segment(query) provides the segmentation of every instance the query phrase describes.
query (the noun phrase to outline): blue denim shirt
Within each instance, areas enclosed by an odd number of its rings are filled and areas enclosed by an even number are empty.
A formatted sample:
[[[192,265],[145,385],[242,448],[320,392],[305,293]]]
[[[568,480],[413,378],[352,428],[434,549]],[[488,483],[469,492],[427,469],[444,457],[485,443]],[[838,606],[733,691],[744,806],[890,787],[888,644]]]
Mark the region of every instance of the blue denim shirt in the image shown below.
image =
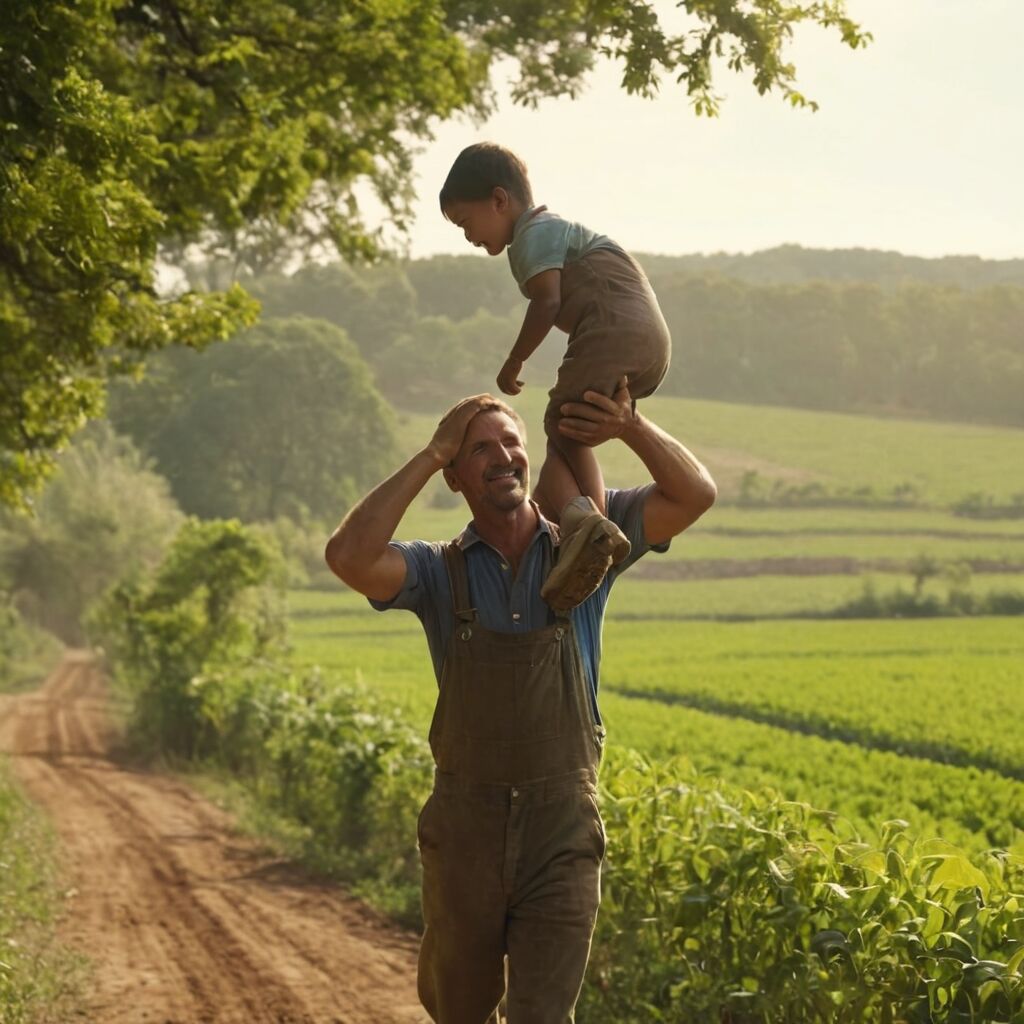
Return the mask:
[[[541,516],[538,529],[525,554],[515,578],[503,555],[480,538],[470,523],[457,540],[465,555],[471,600],[485,629],[509,633],[534,631],[554,622],[554,614],[539,593],[551,564],[553,546],[549,524]],[[619,575],[650,550],[667,551],[669,544],[649,545],[643,531],[643,506],[653,483],[643,487],[606,491],[608,515],[632,543],[629,557],[611,570],[595,593],[570,613],[590,691],[596,720],[601,722],[597,701],[603,619],[611,588]],[[393,599],[385,602],[369,600],[376,610],[405,609],[415,612],[423,625],[438,682],[453,628],[451,593],[443,553],[444,543],[418,541],[392,543],[405,557],[407,571],[403,587]]]

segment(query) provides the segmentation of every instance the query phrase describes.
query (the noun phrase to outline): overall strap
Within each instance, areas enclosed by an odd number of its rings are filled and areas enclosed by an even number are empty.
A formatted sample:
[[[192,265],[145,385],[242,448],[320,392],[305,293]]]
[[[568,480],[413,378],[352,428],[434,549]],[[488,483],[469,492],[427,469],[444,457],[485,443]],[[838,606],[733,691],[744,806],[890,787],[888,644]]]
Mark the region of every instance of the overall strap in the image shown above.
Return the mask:
[[[444,548],[444,557],[451,590],[452,604],[456,624],[476,622],[477,612],[470,602],[468,578],[464,553],[456,541],[450,541]]]

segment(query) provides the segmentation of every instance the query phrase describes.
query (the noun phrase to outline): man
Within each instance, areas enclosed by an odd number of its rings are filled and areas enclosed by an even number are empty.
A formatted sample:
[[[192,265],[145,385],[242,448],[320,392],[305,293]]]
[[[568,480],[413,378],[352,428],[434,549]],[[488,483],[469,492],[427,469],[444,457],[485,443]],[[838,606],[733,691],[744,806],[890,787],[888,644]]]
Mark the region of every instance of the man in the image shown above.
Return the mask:
[[[434,790],[421,814],[417,833],[423,866],[424,932],[417,979],[421,1001],[437,1024],[485,1024],[504,994],[509,1024],[565,1024],[572,1021],[587,961],[599,901],[604,832],[596,803],[596,775],[603,739],[596,699],[602,618],[610,587],[621,572],[651,548],[662,550],[712,505],[716,491],[709,473],[685,447],[634,411],[625,382],[612,399],[587,391],[587,403],[567,404],[561,427],[568,437],[593,445],[617,436],[641,459],[654,482],[644,487],[607,492],[607,514],[631,540],[632,552],[579,607],[556,614],[539,596],[557,553],[557,531],[529,497],[529,469],[521,420],[511,408],[488,394],[465,399],[445,414],[428,445],[354,507],[329,540],[326,555],[331,570],[379,609],[403,608],[415,611],[424,626],[440,689],[429,738],[436,765]],[[437,471],[467,502],[473,521],[451,544],[395,543],[391,538],[408,506]]]

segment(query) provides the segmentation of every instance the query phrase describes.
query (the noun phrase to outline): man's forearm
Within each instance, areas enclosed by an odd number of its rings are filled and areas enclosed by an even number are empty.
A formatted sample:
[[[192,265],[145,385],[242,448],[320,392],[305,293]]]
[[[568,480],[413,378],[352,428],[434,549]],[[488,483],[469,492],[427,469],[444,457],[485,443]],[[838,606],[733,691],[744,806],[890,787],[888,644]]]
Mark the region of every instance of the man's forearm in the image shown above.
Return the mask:
[[[373,489],[352,508],[330,538],[327,549],[327,559],[333,568],[342,567],[357,573],[360,567],[374,565],[386,549],[407,509],[433,475],[442,467],[439,458],[428,448],[419,452],[395,473]]]

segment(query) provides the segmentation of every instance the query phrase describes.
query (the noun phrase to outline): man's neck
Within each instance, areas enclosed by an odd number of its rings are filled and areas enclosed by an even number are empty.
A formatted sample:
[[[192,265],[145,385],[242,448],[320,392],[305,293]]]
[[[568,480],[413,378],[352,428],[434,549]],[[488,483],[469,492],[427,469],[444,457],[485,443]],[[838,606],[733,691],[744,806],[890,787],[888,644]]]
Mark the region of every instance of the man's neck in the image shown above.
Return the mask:
[[[474,516],[473,525],[476,532],[481,539],[504,555],[517,568],[535,534],[539,523],[539,512],[532,501],[525,501],[514,509],[507,511],[494,510],[482,511]]]

